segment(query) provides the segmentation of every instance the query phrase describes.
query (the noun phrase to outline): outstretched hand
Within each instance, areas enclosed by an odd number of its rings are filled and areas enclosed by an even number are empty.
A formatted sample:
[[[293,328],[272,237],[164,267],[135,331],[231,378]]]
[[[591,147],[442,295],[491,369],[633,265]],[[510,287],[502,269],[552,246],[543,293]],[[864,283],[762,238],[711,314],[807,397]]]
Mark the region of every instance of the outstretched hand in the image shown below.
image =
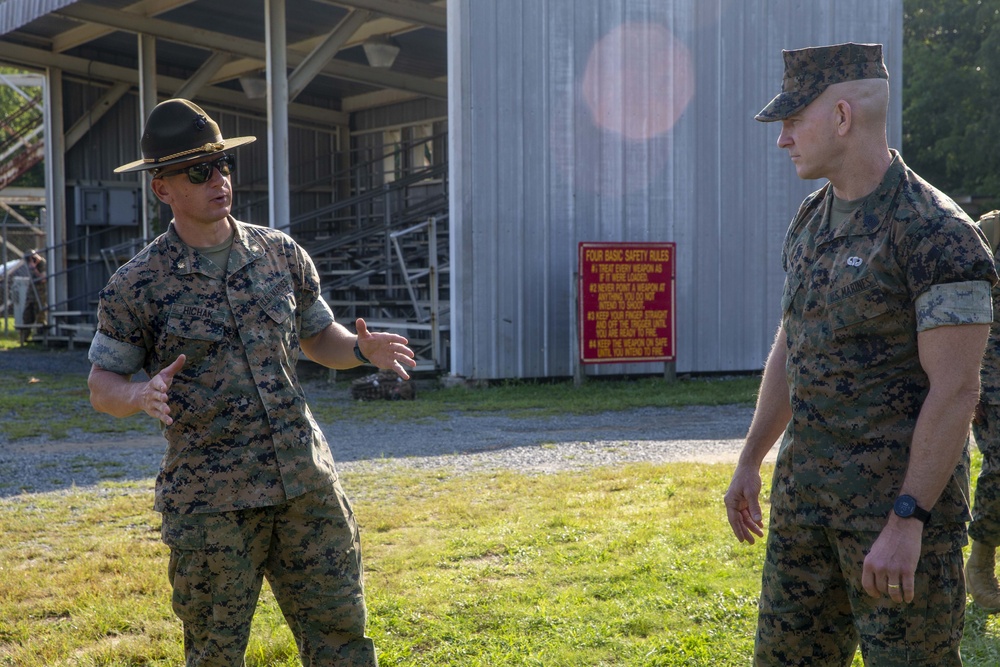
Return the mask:
[[[384,332],[370,332],[363,318],[358,318],[355,323],[358,339],[358,346],[362,353],[372,364],[381,369],[392,370],[404,379],[410,379],[406,367],[415,368],[416,364],[413,351],[407,346],[408,340],[401,335]]]
[[[168,391],[176,374],[183,366],[186,360],[186,355],[180,354],[177,359],[142,386],[139,397],[140,406],[145,413],[168,426],[172,424],[173,420],[170,416],[170,408],[168,400]]]

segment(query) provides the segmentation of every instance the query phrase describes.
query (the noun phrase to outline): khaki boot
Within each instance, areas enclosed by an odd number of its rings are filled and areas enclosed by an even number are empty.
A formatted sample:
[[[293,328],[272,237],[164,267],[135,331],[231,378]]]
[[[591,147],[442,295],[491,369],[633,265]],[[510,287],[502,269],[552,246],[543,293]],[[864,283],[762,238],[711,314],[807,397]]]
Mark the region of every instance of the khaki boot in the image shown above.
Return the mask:
[[[987,545],[981,542],[973,541],[968,562],[966,566],[966,575],[967,587],[975,602],[983,609],[990,612],[1000,611],[1000,589],[995,570],[996,566],[995,557],[996,548]]]

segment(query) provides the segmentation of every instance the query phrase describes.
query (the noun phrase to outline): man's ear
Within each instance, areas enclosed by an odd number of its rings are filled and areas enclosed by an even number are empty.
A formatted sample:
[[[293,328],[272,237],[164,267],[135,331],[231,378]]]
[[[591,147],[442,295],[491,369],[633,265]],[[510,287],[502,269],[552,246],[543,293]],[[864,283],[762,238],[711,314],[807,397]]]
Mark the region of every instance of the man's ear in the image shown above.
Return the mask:
[[[852,122],[852,110],[849,102],[843,99],[839,99],[834,108],[835,119],[838,136],[845,136],[850,129]]]
[[[168,184],[162,179],[156,178],[152,178],[150,182],[150,189],[159,200],[163,203],[169,205],[169,196],[170,196]]]

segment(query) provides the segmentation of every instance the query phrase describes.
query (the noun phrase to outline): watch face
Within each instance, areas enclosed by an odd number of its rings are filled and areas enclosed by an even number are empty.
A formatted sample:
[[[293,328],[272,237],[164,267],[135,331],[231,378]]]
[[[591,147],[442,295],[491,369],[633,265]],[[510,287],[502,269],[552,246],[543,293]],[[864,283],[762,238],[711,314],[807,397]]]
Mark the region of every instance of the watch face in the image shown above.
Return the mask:
[[[910,517],[914,512],[916,505],[915,499],[909,496],[904,495],[897,498],[894,509],[895,513],[901,517]]]

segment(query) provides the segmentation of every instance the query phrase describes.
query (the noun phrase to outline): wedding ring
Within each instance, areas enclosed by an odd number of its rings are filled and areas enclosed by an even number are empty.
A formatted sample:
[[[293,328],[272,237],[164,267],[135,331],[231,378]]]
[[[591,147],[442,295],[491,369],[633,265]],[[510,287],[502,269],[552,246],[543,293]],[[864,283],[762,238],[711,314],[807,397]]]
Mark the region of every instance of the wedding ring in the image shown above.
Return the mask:
[[[900,588],[900,585],[898,584],[887,584],[888,588]]]

